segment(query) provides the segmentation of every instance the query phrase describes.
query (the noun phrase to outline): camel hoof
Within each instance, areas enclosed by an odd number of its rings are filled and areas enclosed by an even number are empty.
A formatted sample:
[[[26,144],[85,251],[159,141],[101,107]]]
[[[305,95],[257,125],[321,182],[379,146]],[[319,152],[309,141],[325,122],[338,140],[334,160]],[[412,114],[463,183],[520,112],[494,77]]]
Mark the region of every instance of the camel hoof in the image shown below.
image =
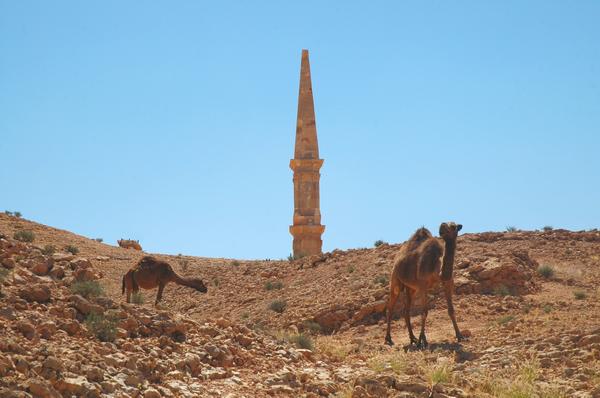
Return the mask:
[[[385,344],[389,346],[393,346],[394,344],[391,338],[392,337],[386,337],[385,340]]]

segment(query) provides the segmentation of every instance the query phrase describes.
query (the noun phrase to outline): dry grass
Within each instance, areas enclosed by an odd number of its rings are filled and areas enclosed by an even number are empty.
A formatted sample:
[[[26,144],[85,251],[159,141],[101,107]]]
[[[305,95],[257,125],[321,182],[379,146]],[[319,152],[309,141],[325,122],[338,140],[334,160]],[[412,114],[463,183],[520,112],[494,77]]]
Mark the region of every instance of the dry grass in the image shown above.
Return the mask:
[[[316,339],[316,351],[334,361],[342,361],[352,352],[353,348],[349,343],[341,342],[333,337],[331,336],[321,336]]]
[[[368,367],[375,372],[378,373],[384,372],[389,370],[396,374],[405,374],[408,367],[408,363],[407,356],[404,352],[394,352],[391,353],[376,355],[368,360],[367,363]]]
[[[541,386],[535,383],[540,376],[539,363],[536,358],[531,358],[522,361],[518,367],[502,371],[490,372],[478,375],[474,381],[475,387],[474,396],[490,396],[498,398],[565,398],[568,396],[558,388],[553,386]]]

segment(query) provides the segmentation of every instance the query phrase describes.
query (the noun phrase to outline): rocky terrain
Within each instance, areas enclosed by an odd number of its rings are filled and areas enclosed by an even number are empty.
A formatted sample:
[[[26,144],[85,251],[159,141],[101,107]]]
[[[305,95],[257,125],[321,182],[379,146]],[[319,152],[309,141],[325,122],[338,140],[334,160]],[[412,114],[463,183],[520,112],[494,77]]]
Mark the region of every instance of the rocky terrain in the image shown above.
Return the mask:
[[[267,396],[412,397],[600,397],[600,231],[575,232],[560,230],[466,234],[459,237],[455,267],[455,306],[460,327],[471,338],[456,344],[443,299],[435,291],[427,323],[429,349],[419,351],[405,345],[408,341],[403,320],[393,322],[394,347],[383,346],[384,328],[382,312],[387,294],[388,278],[399,244],[382,244],[374,248],[340,251],[294,260],[251,261],[158,255],[183,276],[202,278],[208,287],[206,295],[174,284],[168,285],[159,308],[153,306],[156,291],[145,291],[131,304],[126,304],[121,293],[121,276],[146,253],[122,248],[0,213],[0,397],[111,396],[117,397],[204,396],[255,397]],[[413,317],[413,326],[419,326],[420,317]]]

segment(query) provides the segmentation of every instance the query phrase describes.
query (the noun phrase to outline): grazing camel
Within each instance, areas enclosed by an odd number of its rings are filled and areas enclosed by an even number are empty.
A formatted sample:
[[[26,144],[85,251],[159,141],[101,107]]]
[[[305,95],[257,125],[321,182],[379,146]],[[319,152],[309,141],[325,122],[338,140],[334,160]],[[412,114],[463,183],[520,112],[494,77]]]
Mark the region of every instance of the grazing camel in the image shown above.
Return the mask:
[[[158,291],[155,303],[156,306],[161,299],[165,286],[170,282],[193,288],[203,293],[207,293],[207,288],[200,278],[183,278],[178,275],[167,262],[162,261],[150,256],[145,256],[132,268],[124,275],[122,283],[122,294],[127,293],[127,302],[130,303],[131,292],[137,293],[140,287],[146,289],[152,289],[158,287]]]
[[[385,340],[386,344],[393,345],[390,332],[393,308],[401,292],[406,294],[406,306],[404,310],[405,321],[408,329],[410,344],[414,344],[421,349],[428,345],[425,333],[425,325],[428,312],[428,291],[441,281],[448,306],[448,313],[452,321],[457,340],[462,341],[463,337],[457,325],[452,301],[453,289],[453,266],[458,232],[462,229],[462,225],[449,222],[441,224],[439,229],[440,237],[445,241],[445,250],[435,237],[425,228],[418,229],[402,247],[395,261],[390,282],[390,294],[386,309],[387,330]],[[418,295],[422,295],[424,299],[424,309],[422,315],[421,330],[419,340],[414,335],[410,321],[411,306]],[[443,262],[439,261],[443,252]]]
[[[137,240],[127,240],[121,239],[117,241],[119,246],[127,249],[131,248],[135,250],[142,251],[142,247],[141,246]]]

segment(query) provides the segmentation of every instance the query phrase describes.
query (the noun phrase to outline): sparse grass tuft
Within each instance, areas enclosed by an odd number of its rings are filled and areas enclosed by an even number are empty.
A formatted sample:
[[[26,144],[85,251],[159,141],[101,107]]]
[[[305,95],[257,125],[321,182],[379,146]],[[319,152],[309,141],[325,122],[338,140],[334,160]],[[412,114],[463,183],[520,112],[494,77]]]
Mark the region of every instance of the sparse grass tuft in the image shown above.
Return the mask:
[[[314,345],[311,337],[308,335],[301,333],[297,334],[294,334],[290,336],[289,337],[289,342],[294,344],[297,348],[307,349],[312,351],[314,349]]]
[[[381,373],[388,369],[392,370],[395,374],[400,374],[405,372],[407,368],[407,362],[405,357],[399,352],[394,352],[396,353],[378,355],[371,358],[367,361],[367,366],[372,370],[377,373]]]
[[[543,227],[543,231],[545,232],[549,232],[553,230],[554,228],[551,226],[547,225]]]
[[[380,275],[375,278],[375,283],[380,285],[383,286],[387,286],[389,283],[389,277],[386,275]]]
[[[237,260],[233,260],[231,263],[232,266],[238,267],[240,266],[240,262]]]
[[[546,279],[550,279],[555,275],[555,271],[553,267],[549,265],[540,265],[542,266],[538,267],[537,272],[540,276]]]
[[[316,345],[317,351],[335,361],[342,361],[349,355],[352,350],[352,346],[346,343],[342,343],[331,336],[322,336],[317,339]]]
[[[65,248],[66,251],[74,255],[78,254],[79,253],[79,249],[76,246],[72,245],[67,245]]]
[[[140,292],[134,292],[131,297],[131,299],[132,303],[142,305],[140,304],[144,304],[144,300],[145,301],[142,293]]]
[[[0,267],[0,283],[1,283],[7,278],[9,274],[9,270],[6,269],[2,267]]]
[[[26,242],[33,242],[35,238],[35,234],[31,231],[27,230],[21,230],[14,233],[13,238],[19,241]]]
[[[506,228],[506,232],[516,232],[519,230],[514,226],[507,226]]]
[[[249,319],[250,315],[250,313],[246,311],[244,312],[240,315],[240,318],[243,320]]]
[[[386,242],[382,240],[376,240],[374,243],[374,247],[378,247],[384,244],[386,244]]]
[[[283,283],[280,281],[269,281],[265,283],[265,290],[271,291],[272,290],[278,290],[283,288]]]
[[[548,304],[545,304],[542,308],[542,309],[544,312],[545,313],[550,313],[553,309],[552,305],[547,303]]]
[[[71,285],[70,289],[73,294],[78,294],[86,298],[91,298],[98,297],[104,295],[104,290],[102,286],[101,286],[99,282],[94,280],[95,281],[83,281],[75,282]]]
[[[314,321],[310,320],[305,320],[302,324],[303,330],[305,330],[315,334],[321,333],[322,329],[322,328],[320,324]]]
[[[117,320],[114,316],[92,313],[87,316],[85,320],[85,324],[89,331],[93,333],[99,340],[106,342],[110,342],[114,341],[116,337],[117,325]]]
[[[283,313],[285,311],[287,304],[285,300],[273,300],[269,305],[269,309],[270,309],[275,312],[279,313]]]
[[[579,290],[573,292],[575,299],[580,300],[586,299],[587,298],[587,294],[583,291]]]
[[[497,323],[502,326],[503,326],[515,319],[515,316],[513,315],[504,315],[497,320]]]
[[[432,386],[441,383],[449,383],[452,379],[452,371],[449,363],[443,363],[441,364],[435,364],[428,369],[427,370],[426,374]]]
[[[506,286],[501,284],[494,288],[493,294],[497,296],[506,296],[513,295],[513,292]]]
[[[356,269],[354,265],[350,265],[347,270],[348,270],[348,273],[353,273]]]
[[[503,398],[565,398],[569,396],[555,386],[551,385],[539,386],[536,382],[540,375],[538,361],[535,358],[527,360],[521,361],[518,368],[507,369],[499,371],[493,373],[489,372],[478,375],[475,381],[475,386],[476,392],[483,392],[494,397]],[[479,396],[482,394],[476,394],[473,396]]]
[[[213,285],[216,287],[218,287],[220,283],[219,279],[215,277],[212,281],[213,281]]]
[[[45,245],[43,249],[42,250],[42,254],[47,255],[51,255],[55,253],[57,249],[56,248],[55,246],[51,245]]]

